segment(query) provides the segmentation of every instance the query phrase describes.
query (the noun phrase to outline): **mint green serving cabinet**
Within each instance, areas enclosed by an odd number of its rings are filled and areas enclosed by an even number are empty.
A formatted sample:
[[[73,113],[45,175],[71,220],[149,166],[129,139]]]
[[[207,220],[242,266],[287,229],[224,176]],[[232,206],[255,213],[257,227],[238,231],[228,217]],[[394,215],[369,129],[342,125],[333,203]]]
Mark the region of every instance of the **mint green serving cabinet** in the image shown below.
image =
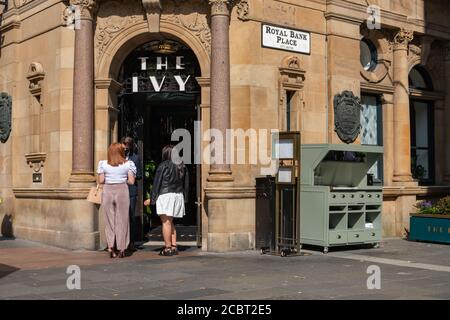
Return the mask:
[[[301,188],[300,231],[301,243],[320,246],[324,248],[324,253],[328,252],[329,247],[363,244],[372,244],[377,247],[381,240],[382,192],[382,185],[367,184],[369,171],[378,160],[382,159],[383,147],[349,144],[306,144],[301,146]]]

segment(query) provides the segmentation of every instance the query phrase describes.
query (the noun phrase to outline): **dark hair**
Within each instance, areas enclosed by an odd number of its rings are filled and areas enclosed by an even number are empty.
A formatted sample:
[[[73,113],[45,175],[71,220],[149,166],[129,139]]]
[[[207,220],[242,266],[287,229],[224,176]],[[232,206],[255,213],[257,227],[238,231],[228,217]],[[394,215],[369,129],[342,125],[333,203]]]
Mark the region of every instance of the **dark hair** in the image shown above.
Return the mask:
[[[132,137],[126,136],[128,137],[123,137],[120,141],[120,143],[125,145],[128,149],[131,154],[134,153],[135,146],[134,141]]]
[[[162,161],[172,161],[172,152],[175,147],[174,146],[170,144],[171,145],[166,145],[162,150]],[[181,162],[178,164],[173,163],[176,165],[177,174],[178,178],[183,179],[186,172],[186,168],[183,162]]]

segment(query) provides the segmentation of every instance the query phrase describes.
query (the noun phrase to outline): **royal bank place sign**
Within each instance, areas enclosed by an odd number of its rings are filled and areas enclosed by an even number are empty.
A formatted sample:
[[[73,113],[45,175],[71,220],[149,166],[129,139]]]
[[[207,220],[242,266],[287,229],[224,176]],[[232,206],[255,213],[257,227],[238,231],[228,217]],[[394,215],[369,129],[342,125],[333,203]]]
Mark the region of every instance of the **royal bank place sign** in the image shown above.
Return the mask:
[[[309,32],[277,26],[265,24],[262,24],[262,47],[271,48],[305,54],[311,54],[311,37]]]

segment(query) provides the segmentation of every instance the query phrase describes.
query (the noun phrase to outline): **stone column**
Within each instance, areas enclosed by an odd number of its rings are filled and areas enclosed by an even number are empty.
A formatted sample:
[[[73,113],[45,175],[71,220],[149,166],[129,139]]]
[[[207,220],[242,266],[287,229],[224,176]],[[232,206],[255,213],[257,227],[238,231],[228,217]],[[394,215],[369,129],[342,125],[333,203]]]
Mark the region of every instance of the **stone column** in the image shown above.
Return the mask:
[[[394,68],[394,153],[394,173],[393,180],[394,184],[402,184],[413,181],[411,173],[410,130],[410,123],[408,77],[408,45],[413,38],[413,32],[403,29],[398,31],[394,38],[394,56],[393,60]]]
[[[211,84],[210,88],[211,92],[211,104],[210,109],[211,115],[210,119],[211,129],[216,129],[221,132],[223,139],[223,147],[220,155],[216,154],[214,158],[224,160],[220,163],[211,164],[208,181],[213,182],[221,182],[232,181],[231,170],[227,155],[226,130],[230,128],[230,61],[229,44],[230,0],[209,0],[211,7]]]
[[[450,64],[450,42],[449,40],[444,48],[445,50],[444,60],[445,76],[445,88],[446,94],[445,98],[444,113],[445,137],[445,161],[444,176],[444,180],[450,185],[450,124]]]
[[[93,168],[94,160],[94,23],[93,18],[97,5],[95,0],[70,0],[70,4],[76,6],[80,13],[80,21],[75,30],[74,80],[73,95],[73,101],[72,166],[72,171],[70,179],[70,183],[92,183],[95,179]]]

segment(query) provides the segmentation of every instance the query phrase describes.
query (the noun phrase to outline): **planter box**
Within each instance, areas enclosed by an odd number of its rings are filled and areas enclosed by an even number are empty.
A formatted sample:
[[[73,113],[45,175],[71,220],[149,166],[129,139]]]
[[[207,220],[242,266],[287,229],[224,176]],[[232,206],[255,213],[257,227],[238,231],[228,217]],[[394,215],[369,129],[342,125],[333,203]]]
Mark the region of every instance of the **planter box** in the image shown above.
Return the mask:
[[[450,243],[450,215],[417,214],[410,214],[410,229],[409,240],[414,240],[435,242],[446,243]]]

